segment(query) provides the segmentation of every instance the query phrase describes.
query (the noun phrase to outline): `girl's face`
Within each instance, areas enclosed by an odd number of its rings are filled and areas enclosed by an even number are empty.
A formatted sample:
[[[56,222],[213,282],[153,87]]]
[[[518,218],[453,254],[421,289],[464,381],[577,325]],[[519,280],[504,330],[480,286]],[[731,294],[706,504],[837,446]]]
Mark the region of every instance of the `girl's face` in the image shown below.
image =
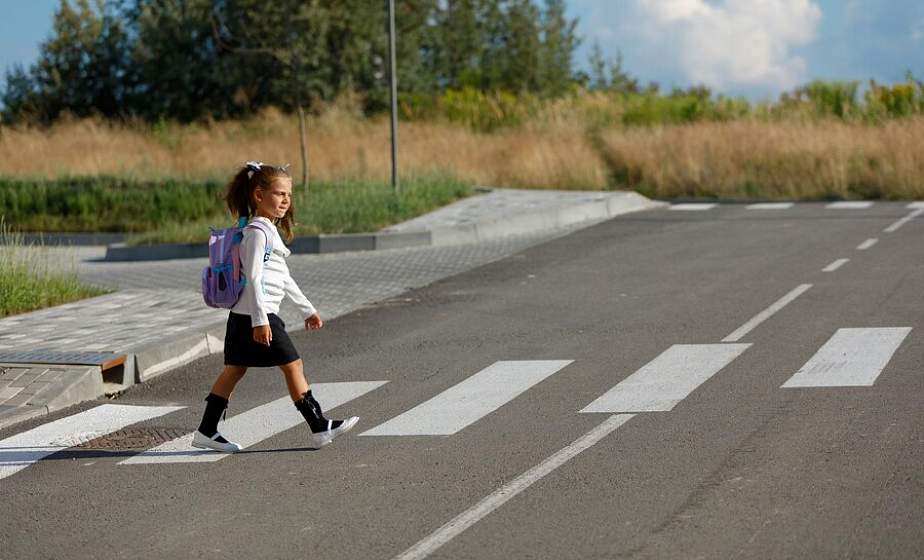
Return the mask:
[[[254,191],[254,195],[256,202],[256,215],[268,218],[272,220],[282,218],[286,213],[291,205],[292,187],[292,183],[291,179],[285,178],[279,178],[274,180],[268,188],[258,189]]]

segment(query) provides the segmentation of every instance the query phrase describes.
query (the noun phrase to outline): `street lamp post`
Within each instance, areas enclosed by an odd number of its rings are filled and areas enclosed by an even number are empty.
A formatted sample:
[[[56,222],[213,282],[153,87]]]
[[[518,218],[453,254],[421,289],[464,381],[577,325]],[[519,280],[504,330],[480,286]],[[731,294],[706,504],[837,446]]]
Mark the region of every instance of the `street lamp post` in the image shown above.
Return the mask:
[[[397,88],[396,53],[394,0],[388,0],[389,24],[388,22],[389,44],[389,63],[390,85],[391,119],[391,159],[392,163],[391,174],[391,180],[394,193],[400,192],[400,186],[398,177],[397,158],[398,141],[397,130]]]

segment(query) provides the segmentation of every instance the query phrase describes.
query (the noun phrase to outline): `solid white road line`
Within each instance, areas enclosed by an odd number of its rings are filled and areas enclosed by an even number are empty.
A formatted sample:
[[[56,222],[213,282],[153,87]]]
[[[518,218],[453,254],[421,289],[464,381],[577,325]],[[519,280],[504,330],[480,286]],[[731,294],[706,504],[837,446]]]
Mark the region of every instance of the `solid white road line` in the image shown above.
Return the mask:
[[[621,414],[608,417],[605,421],[553,455],[489,495],[476,504],[453,519],[428,536],[397,556],[393,560],[419,560],[426,557],[458,535],[491,513],[536,482],[555,470],[583,451],[589,448],[627,422],[634,415],[628,414]]]
[[[840,329],[828,340],[804,366],[782,385],[783,388],[852,386],[872,386],[892,356],[910,332],[910,326],[899,328],[850,328]]]
[[[883,231],[887,233],[891,233],[896,231],[908,222],[912,220],[923,213],[924,213],[924,208],[918,208],[912,212],[908,215],[900,219],[883,230]]]
[[[905,207],[908,209],[919,209],[924,208],[924,201],[915,201],[910,203]]]
[[[132,424],[155,418],[185,408],[181,406],[137,406],[104,404],[89,410],[54,421],[0,441],[0,479],[7,477],[52,454],[78,444],[113,432]]]
[[[878,242],[878,238],[869,238],[859,245],[856,249],[859,250],[866,250],[874,246]]]
[[[499,361],[484,369],[427,401],[396,417],[359,435],[370,436],[452,435],[500,407],[543,380],[570,364],[574,360],[538,360],[534,361]]]
[[[793,207],[794,203],[790,202],[776,202],[772,203],[757,203],[746,206],[747,209],[752,210],[775,210],[788,209]]]
[[[699,344],[695,345],[675,345],[625,379],[579,412],[584,413],[619,413],[669,411],[698,387],[727,365],[748,348],[751,344]]]
[[[752,330],[790,303],[806,291],[812,287],[812,284],[802,284],[792,290],[777,301],[751,319],[722,340],[722,342],[737,342]]]
[[[304,423],[304,419],[294,406],[290,397],[287,396],[254,408],[232,417],[219,426],[219,430],[228,440],[238,443],[245,449],[288,429]],[[194,434],[190,433],[122,461],[119,465],[207,462],[214,462],[230,456],[227,454],[193,448],[191,444]],[[327,414],[327,411],[361,396],[385,384],[385,380],[370,382],[341,382],[312,384],[312,392]]]
[[[866,209],[871,207],[873,203],[870,201],[840,201],[828,204],[825,208],[830,209]]]
[[[679,203],[670,205],[668,209],[674,211],[702,211],[709,210],[714,208],[718,205],[714,203]]]
[[[834,272],[850,260],[846,258],[842,258],[834,261],[827,266],[821,271],[825,272]]]

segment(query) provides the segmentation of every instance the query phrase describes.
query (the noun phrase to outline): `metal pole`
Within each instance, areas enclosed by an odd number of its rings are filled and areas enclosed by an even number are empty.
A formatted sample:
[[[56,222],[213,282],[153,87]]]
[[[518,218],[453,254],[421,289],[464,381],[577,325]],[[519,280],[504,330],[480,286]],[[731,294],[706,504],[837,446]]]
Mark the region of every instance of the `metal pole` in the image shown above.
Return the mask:
[[[396,47],[395,32],[395,19],[394,0],[388,0],[389,20],[389,63],[390,85],[391,117],[391,155],[392,165],[391,180],[394,193],[400,192],[400,186],[398,176],[397,148],[398,150],[397,96]]]

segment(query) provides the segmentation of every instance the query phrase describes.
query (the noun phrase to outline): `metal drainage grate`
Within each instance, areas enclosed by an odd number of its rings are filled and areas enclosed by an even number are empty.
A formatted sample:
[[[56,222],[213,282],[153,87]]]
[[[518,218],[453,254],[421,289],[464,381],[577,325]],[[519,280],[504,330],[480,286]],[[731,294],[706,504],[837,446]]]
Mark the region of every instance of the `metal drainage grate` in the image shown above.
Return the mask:
[[[73,446],[79,449],[140,449],[152,447],[181,437],[190,433],[189,428],[139,428],[121,430],[80,442]]]

